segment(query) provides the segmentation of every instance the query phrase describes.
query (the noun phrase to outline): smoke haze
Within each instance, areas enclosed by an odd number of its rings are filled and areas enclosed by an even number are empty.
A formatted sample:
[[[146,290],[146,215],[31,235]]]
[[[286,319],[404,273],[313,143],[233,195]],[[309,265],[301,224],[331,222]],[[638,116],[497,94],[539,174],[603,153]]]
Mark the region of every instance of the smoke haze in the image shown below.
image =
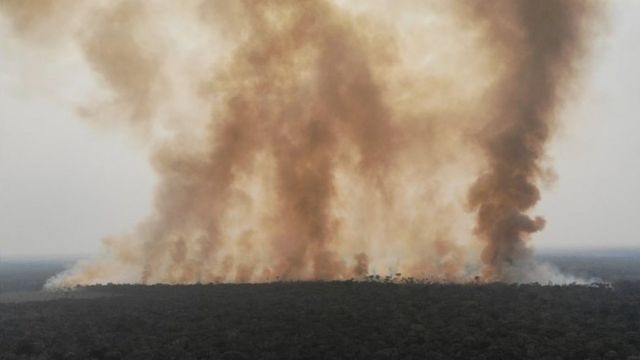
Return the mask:
[[[80,51],[109,94],[78,105],[78,113],[97,126],[127,132],[150,147],[150,160],[159,179],[153,213],[128,234],[106,237],[104,254],[96,260],[83,262],[52,280],[53,286],[111,282],[175,283],[272,281],[279,279],[344,279],[374,273],[400,272],[406,276],[462,281],[480,273],[485,280],[527,281],[549,280],[552,272],[545,268],[541,280],[524,269],[540,269],[532,260],[528,236],[544,227],[544,219],[528,215],[539,199],[539,184],[549,178],[544,148],[553,132],[556,113],[577,75],[596,8],[586,1],[474,1],[454,3],[400,1],[349,3],[322,1],[112,1],[96,2],[1,0],[0,9],[11,19],[16,34],[34,46],[51,46],[52,57],[72,46]]]

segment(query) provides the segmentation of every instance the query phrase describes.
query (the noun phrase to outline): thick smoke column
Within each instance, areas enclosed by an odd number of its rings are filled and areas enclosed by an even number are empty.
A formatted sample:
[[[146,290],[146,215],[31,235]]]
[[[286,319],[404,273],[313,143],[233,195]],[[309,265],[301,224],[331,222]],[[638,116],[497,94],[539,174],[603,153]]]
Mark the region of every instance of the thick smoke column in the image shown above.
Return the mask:
[[[554,113],[575,71],[575,64],[583,50],[584,31],[592,12],[586,1],[472,1],[445,5],[441,2],[404,2],[343,4],[327,1],[120,1],[94,2],[18,0],[0,0],[0,8],[11,20],[16,33],[35,42],[73,42],[112,95],[108,100],[83,102],[79,113],[100,126],[129,129],[151,148],[151,161],[159,179],[153,213],[128,235],[105,238],[106,255],[94,261],[82,263],[53,280],[54,286],[106,282],[182,283],[232,281],[269,281],[279,279],[340,279],[386,271],[422,278],[462,280],[475,276],[479,267],[472,231],[472,215],[477,214],[475,233],[484,243],[482,254],[485,279],[524,280],[511,269],[530,260],[527,235],[542,228],[543,220],[526,215],[540,197],[537,185],[543,173],[544,147],[552,131]]]
[[[530,250],[526,243],[528,235],[543,228],[545,221],[540,217],[532,218],[525,213],[541,199],[537,185],[545,172],[540,165],[545,155],[545,146],[554,127],[555,113],[576,70],[576,64],[584,50],[584,36],[586,21],[592,14],[592,3],[581,1],[549,0],[545,1],[506,0],[486,2],[477,1],[469,4],[471,16],[482,22],[488,42],[494,49],[505,70],[496,87],[493,110],[489,113],[490,119],[479,139],[487,158],[488,168],[475,182],[469,191],[469,201],[471,208],[477,211],[477,222],[476,233],[487,244],[482,253],[482,259],[485,264],[484,275],[490,279],[509,279],[509,269],[530,258]]]
[[[213,83],[223,95],[216,123],[209,126],[212,149],[194,159],[157,156],[163,180],[160,189],[162,202],[158,207],[159,218],[151,228],[160,229],[147,243],[144,281],[163,280],[166,272],[180,271],[177,280],[216,281],[215,275],[207,272],[207,263],[216,263],[216,254],[225,241],[220,234],[220,222],[230,205],[230,192],[238,174],[252,171],[259,154],[266,157],[273,174],[274,207],[278,217],[271,229],[260,229],[271,233],[269,241],[274,249],[269,272],[284,278],[334,278],[347,275],[345,266],[331,247],[338,238],[333,223],[330,206],[335,195],[334,172],[340,161],[336,156],[341,142],[347,141],[356,147],[359,158],[358,166],[373,177],[377,176],[391,150],[392,133],[388,115],[369,68],[372,56],[363,45],[354,26],[325,2],[280,1],[256,3],[241,8],[248,27],[246,38],[240,42],[223,73]],[[179,240],[170,264],[171,270],[163,268],[163,256],[173,237],[184,237],[184,233],[198,241]],[[256,275],[251,264],[241,264],[237,280],[249,280]],[[196,258],[185,256],[185,241],[198,249]],[[227,268],[234,268],[233,257],[226,257]],[[186,220],[188,224],[176,223],[176,219]]]

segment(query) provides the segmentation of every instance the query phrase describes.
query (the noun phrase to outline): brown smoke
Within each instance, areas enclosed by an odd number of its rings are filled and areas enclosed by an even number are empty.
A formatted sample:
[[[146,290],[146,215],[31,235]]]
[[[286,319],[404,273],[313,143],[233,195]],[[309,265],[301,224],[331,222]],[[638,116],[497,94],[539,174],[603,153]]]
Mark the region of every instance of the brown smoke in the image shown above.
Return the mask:
[[[541,228],[543,221],[525,214],[540,199],[537,184],[543,174],[540,163],[553,126],[553,116],[583,49],[584,32],[591,8],[583,1],[475,1],[446,6],[440,2],[413,2],[338,4],[328,1],[118,1],[88,3],[1,0],[0,7],[12,20],[16,33],[23,35],[58,27],[60,41],[74,43],[110,93],[105,100],[80,105],[81,115],[99,124],[127,124],[152,147],[151,161],[159,179],[153,214],[128,235],[105,239],[106,254],[96,261],[83,263],[53,281],[58,285],[129,281],[179,283],[289,279],[335,279],[364,276],[373,272],[400,272],[407,276],[460,280],[476,272],[475,245],[470,236],[472,226],[464,195],[477,216],[476,235],[486,243],[482,256],[486,278],[513,280],[508,267],[528,257],[527,235]],[[484,149],[484,159],[477,155],[477,145]]]
[[[537,186],[545,174],[540,164],[545,155],[545,146],[554,127],[556,111],[576,70],[576,62],[584,50],[585,26],[593,11],[593,4],[585,1],[550,0],[546,1],[506,0],[498,1],[469,3],[469,14],[481,21],[487,42],[493,47],[504,69],[492,98],[493,104],[489,114],[490,119],[480,136],[479,141],[487,158],[488,168],[474,183],[469,192],[469,204],[477,213],[476,233],[487,244],[482,253],[482,259],[485,264],[484,274],[486,278],[509,279],[508,268],[530,257],[530,249],[526,243],[528,235],[543,228],[545,221],[540,217],[532,218],[526,214],[540,199],[540,192]]]

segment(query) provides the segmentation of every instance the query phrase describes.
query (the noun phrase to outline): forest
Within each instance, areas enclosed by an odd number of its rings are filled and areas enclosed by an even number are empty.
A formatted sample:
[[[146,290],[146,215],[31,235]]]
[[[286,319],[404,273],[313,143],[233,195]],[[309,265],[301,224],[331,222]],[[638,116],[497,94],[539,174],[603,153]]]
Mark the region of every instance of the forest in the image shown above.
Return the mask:
[[[36,302],[0,303],[0,359],[325,359],[640,359],[640,281],[628,281],[606,284],[556,286],[504,284],[387,283],[376,281],[343,281],[339,282],[282,282],[266,284],[171,285],[107,285],[78,288],[56,300]],[[75,297],[74,293],[96,294],[93,298]]]

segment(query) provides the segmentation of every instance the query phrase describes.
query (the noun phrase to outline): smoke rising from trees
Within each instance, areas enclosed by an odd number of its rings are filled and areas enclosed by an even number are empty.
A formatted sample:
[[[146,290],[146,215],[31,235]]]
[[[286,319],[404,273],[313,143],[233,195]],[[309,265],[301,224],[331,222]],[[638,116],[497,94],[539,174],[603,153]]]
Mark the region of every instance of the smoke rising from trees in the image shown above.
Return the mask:
[[[544,220],[528,213],[540,198],[539,184],[546,177],[545,146],[553,132],[557,112],[577,74],[597,8],[587,1],[473,1],[454,3],[400,1],[357,4],[325,1],[111,1],[97,2],[2,0],[0,10],[10,18],[16,35],[32,46],[51,46],[52,57],[72,47],[80,51],[110,95],[78,106],[79,113],[97,126],[127,131],[151,148],[150,160],[159,179],[153,213],[128,234],[104,238],[105,254],[96,260],[82,263],[51,281],[57,286],[103,282],[184,283],[233,281],[242,282],[284,279],[343,279],[375,272],[400,272],[406,276],[464,280],[480,271],[486,280],[529,281],[518,266],[532,267],[529,235],[543,228]]]

